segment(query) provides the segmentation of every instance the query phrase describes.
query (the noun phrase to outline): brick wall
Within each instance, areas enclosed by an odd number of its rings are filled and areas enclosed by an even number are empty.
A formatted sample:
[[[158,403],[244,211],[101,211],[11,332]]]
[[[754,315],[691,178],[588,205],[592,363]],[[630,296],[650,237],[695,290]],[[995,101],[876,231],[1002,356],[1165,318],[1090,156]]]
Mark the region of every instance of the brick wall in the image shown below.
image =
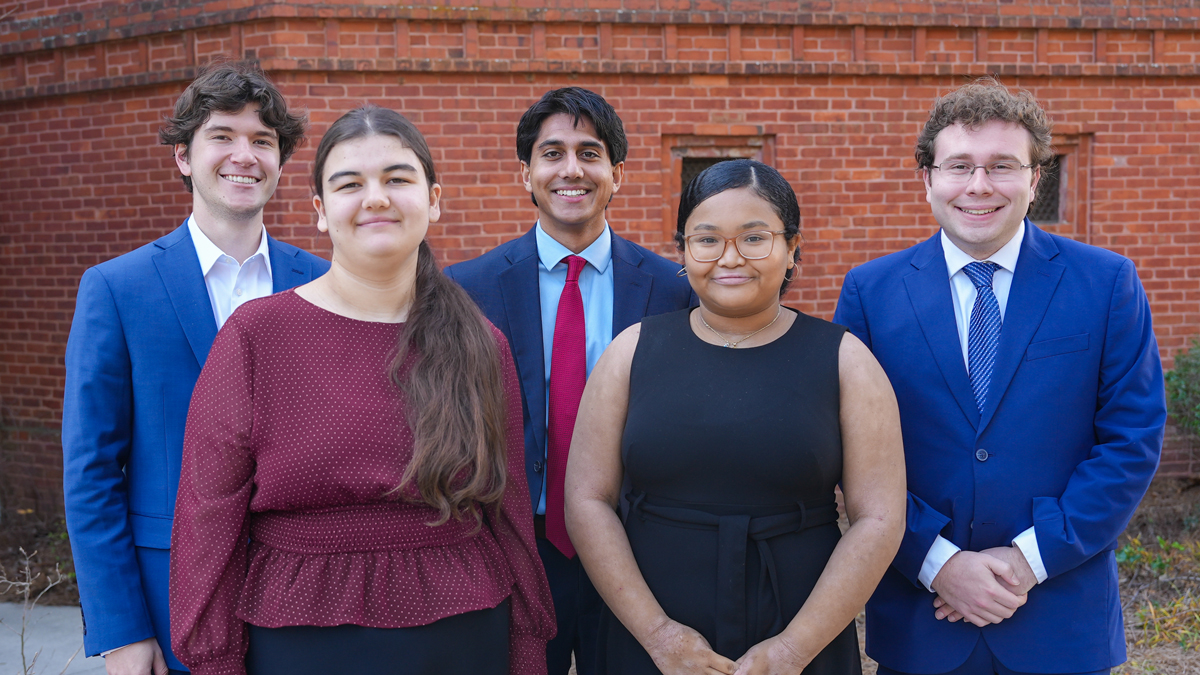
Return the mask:
[[[609,210],[619,232],[669,256],[682,157],[756,156],[778,167],[796,188],[803,208],[804,264],[788,303],[820,317],[831,316],[843,274],[855,265],[925,239],[935,228],[911,159],[915,136],[934,96],[983,73],[997,73],[1007,85],[1031,89],[1055,119],[1058,149],[1067,156],[1065,222],[1047,229],[1117,251],[1134,259],[1149,294],[1165,362],[1200,330],[1200,35],[1200,11],[1188,0],[1131,0],[1063,6],[1058,1],[921,3],[676,0],[542,1],[543,9],[512,8],[524,3],[448,2],[433,10],[343,2],[270,4],[169,0],[76,2],[22,2],[20,11],[0,19],[0,378],[0,501],[50,514],[60,510],[62,357],[81,271],[166,233],[186,217],[190,200],[155,133],[164,114],[201,64],[219,55],[260,59],[292,103],[310,110],[313,138],[290,162],[265,218],[273,235],[326,255],[329,245],[316,233],[306,176],[317,137],[343,112],[364,101],[395,107],[413,119],[429,139],[445,189],[442,220],[430,235],[443,262],[465,260],[527,230],[536,214],[519,182],[512,135],[521,112],[549,88],[577,84],[602,92],[622,115],[631,141],[625,183]],[[1172,432],[1161,470],[1184,474],[1200,470],[1194,450]]]

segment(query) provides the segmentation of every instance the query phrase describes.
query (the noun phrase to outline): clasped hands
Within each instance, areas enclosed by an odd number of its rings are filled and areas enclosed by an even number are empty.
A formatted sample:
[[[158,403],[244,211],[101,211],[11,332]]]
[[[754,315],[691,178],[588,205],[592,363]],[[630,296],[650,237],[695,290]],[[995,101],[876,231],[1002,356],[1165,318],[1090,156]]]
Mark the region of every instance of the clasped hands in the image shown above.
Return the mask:
[[[646,648],[655,664],[664,675],[799,675],[810,660],[805,658],[780,634],[756,645],[735,662],[715,652],[703,636],[692,628],[668,619],[650,635],[646,642]]]
[[[1036,577],[1021,551],[1015,545],[988,549],[980,552],[959,551],[948,560],[931,583],[938,594],[934,601],[935,617],[939,620],[945,619],[952,622],[964,619],[980,627],[1010,618],[1027,601],[1027,593],[1037,582]]]

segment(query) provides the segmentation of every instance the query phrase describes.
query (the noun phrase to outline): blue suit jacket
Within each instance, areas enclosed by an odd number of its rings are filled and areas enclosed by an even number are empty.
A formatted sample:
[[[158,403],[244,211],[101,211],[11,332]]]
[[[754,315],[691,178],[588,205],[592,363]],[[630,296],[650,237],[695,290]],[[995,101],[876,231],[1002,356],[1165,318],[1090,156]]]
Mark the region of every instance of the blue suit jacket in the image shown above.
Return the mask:
[[[66,383],[63,412],[64,490],[66,514],[84,617],[86,655],[90,656],[157,635],[171,669],[186,669],[170,652],[167,598],[170,538],[180,467],[184,428],[192,391],[218,329],[187,223],[169,234],[134,251],[91,268],[82,277],[66,353]],[[274,291],[278,292],[312,280],[327,271],[329,262],[271,238],[268,243]]]
[[[915,673],[943,673],[963,663],[981,634],[995,655],[1010,669],[1026,672],[1089,672],[1117,665],[1126,659],[1114,547],[1157,468],[1166,413],[1161,365],[1148,302],[1131,261],[1114,253],[1046,233],[1028,221],[1012,284],[985,410],[977,411],[961,349],[940,237],[863,265],[846,275],[834,320],[846,326],[870,348],[888,374],[900,405],[909,492],[907,529],[900,551],[867,606],[867,653],[889,668]],[[935,621],[931,594],[916,580],[925,555],[939,533],[966,551],[1003,546],[1032,525],[1049,578],[1029,592],[1028,602],[1007,621],[980,629],[966,622]]]
[[[522,387],[526,472],[534,510],[540,501],[546,451],[546,390],[538,273],[538,259],[535,233],[532,229],[520,238],[505,243],[478,258],[447,267],[444,272],[465,288],[489,320],[505,334],[512,350]],[[694,295],[686,278],[677,277],[679,265],[612,233],[612,255],[614,294],[612,330],[614,336],[644,317],[686,308],[694,304]]]

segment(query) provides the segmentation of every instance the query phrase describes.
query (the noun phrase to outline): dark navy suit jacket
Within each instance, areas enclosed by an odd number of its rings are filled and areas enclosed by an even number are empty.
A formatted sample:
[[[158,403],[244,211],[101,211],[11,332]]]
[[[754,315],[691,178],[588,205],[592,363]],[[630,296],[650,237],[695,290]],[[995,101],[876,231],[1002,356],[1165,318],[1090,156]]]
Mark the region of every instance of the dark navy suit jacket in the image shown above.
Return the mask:
[[[64,490],[66,514],[85,623],[85,653],[90,656],[151,637],[158,637],[170,668],[186,669],[170,652],[168,617],[168,555],[179,476],[184,428],[192,391],[218,329],[187,223],[169,234],[134,251],[91,268],[82,277],[66,353],[66,383],[63,412]],[[310,281],[327,271],[329,262],[271,238],[268,244],[275,293]]]
[[[546,452],[546,381],[538,281],[538,259],[535,233],[533,229],[519,238],[505,243],[478,258],[447,267],[445,273],[465,288],[489,320],[504,333],[511,347],[521,382],[523,402],[526,470],[532,504],[535,509],[540,500]],[[687,279],[676,276],[681,266],[612,233],[612,257],[614,290],[612,331],[614,336],[644,317],[686,308],[696,303]]]
[[[1131,261],[1112,252],[1048,234],[1028,221],[1011,287],[985,410],[978,412],[961,350],[940,236],[858,267],[846,275],[834,321],[846,326],[870,348],[889,376],[900,406],[909,493],[907,529],[900,551],[867,606],[867,653],[889,668],[914,673],[941,673],[962,665],[981,635],[1004,666],[1021,672],[1091,672],[1117,665],[1126,658],[1114,547],[1157,468],[1166,416],[1162,371],[1147,298]],[[917,579],[924,557],[938,534],[972,552],[1006,544],[1032,525],[1049,578],[1029,592],[1028,602],[1006,621],[980,629],[966,622],[950,623],[934,619],[933,596]]]

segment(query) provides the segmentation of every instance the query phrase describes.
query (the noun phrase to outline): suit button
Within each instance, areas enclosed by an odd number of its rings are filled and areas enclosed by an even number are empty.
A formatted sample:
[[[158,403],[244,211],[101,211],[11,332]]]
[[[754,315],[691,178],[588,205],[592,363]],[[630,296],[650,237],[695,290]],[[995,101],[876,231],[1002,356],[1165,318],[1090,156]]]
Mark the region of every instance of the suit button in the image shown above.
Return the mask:
[[[981,462],[986,461],[989,457],[989,453],[984,449],[980,448],[975,452],[975,456],[977,460]]]
[[[543,461],[538,460],[533,463],[533,469],[535,473],[541,473],[543,470]]]

